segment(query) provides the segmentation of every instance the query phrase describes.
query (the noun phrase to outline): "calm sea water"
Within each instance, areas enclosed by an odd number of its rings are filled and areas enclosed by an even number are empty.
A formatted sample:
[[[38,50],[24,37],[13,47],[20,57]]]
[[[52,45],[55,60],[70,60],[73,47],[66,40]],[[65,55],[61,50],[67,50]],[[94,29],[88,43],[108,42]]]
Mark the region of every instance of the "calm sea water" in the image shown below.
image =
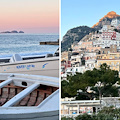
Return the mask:
[[[54,45],[40,45],[39,43],[43,41],[55,41],[60,37],[57,35],[48,35],[32,34],[22,34],[18,33],[20,34],[0,34],[0,57],[3,56],[1,57],[7,56],[11,56],[13,54],[18,53],[23,55],[28,54],[43,54],[49,52],[55,52],[57,50],[58,46]]]

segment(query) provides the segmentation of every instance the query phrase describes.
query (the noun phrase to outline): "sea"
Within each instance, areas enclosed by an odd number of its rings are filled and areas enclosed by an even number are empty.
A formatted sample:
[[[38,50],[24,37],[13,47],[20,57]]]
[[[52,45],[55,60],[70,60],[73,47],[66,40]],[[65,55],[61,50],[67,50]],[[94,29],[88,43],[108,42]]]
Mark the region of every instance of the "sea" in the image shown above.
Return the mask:
[[[14,54],[17,54],[15,53],[22,55],[20,56],[34,55],[32,54],[37,55],[39,55],[53,53],[57,50],[59,46],[57,45],[40,45],[40,42],[47,41],[57,41],[59,37],[59,35],[45,34],[33,34],[13,33],[15,34],[10,33],[6,33],[4,34],[0,34],[0,58],[10,57]]]

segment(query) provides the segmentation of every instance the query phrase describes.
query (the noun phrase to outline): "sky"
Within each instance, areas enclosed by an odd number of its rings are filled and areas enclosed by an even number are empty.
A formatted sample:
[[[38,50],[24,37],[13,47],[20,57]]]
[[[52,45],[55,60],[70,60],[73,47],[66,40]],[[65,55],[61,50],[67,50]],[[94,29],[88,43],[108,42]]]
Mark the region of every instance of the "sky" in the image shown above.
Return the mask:
[[[59,32],[59,0],[0,0],[0,32],[4,31],[21,30],[25,32],[26,33],[49,33],[58,34]]]
[[[90,27],[91,27],[99,21],[99,19],[100,19],[109,12],[111,11],[115,11],[116,13],[120,15],[120,0],[61,0],[61,37],[63,37],[68,30],[75,27],[79,26],[86,25]]]

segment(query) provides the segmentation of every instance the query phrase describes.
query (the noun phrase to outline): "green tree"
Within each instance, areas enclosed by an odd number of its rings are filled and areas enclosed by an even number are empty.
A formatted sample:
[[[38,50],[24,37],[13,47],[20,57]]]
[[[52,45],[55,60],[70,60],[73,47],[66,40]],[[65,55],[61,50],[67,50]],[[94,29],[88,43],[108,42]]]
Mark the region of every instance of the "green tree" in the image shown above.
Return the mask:
[[[62,116],[61,120],[75,120],[73,118],[67,117],[69,118],[63,117]]]
[[[75,118],[75,120],[93,120],[91,115],[85,114],[81,115],[80,115]]]
[[[119,82],[119,78],[118,71],[113,70],[112,71],[106,63],[105,63],[101,65],[99,69],[94,68],[92,71],[89,70],[83,73],[84,74],[80,73],[76,73],[76,75],[72,76],[73,75],[68,76],[67,81],[68,79],[67,85],[63,87],[65,88],[63,89],[62,90],[63,94],[64,92],[72,96],[84,95],[85,96],[89,97],[89,99],[92,99],[97,96],[98,98],[98,95],[100,100],[102,96],[102,95],[107,96],[118,96],[118,88],[112,85],[114,85],[118,80]],[[88,88],[90,88],[89,92],[88,89]]]

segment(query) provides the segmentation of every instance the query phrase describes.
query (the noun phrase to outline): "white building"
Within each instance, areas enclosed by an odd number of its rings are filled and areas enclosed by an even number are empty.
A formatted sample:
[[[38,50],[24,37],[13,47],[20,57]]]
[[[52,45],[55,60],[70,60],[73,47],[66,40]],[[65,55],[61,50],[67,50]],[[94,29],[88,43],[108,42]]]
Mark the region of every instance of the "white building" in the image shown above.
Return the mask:
[[[85,66],[81,66],[79,67],[70,67],[66,69],[65,73],[61,75],[62,79],[66,80],[68,74],[69,75],[75,75],[77,71],[79,73],[84,73],[87,69],[86,70]]]
[[[109,31],[102,32],[102,36],[101,34],[102,39],[107,40],[105,39],[111,40],[115,40],[116,38],[116,32],[114,31],[109,30]]]
[[[98,31],[101,32],[108,31],[108,27],[110,26],[107,25],[103,25],[102,29]]]
[[[70,60],[71,62],[71,66],[74,67],[79,67],[81,64],[81,60],[82,56],[80,55],[78,54],[80,53],[73,53]]]
[[[66,73],[70,75],[71,73],[72,75],[76,74],[76,72],[80,73],[84,73],[86,71],[85,66],[81,66],[79,67],[70,67],[66,69]]]
[[[93,70],[94,67],[95,69],[95,66],[96,60],[90,59],[88,60],[86,60],[85,63],[85,69],[88,70]]]
[[[120,21],[116,18],[112,20],[111,25],[115,27],[117,27],[120,23]]]
[[[101,48],[110,47],[112,45],[117,45],[118,48],[120,45],[120,40],[112,40],[108,39],[104,40],[102,39],[98,39],[100,40],[95,40],[93,43],[94,46],[100,46]]]
[[[96,58],[96,53],[90,52],[92,53],[84,53],[83,56],[84,61],[85,60],[90,60],[88,59],[92,60],[91,59],[95,60]]]

